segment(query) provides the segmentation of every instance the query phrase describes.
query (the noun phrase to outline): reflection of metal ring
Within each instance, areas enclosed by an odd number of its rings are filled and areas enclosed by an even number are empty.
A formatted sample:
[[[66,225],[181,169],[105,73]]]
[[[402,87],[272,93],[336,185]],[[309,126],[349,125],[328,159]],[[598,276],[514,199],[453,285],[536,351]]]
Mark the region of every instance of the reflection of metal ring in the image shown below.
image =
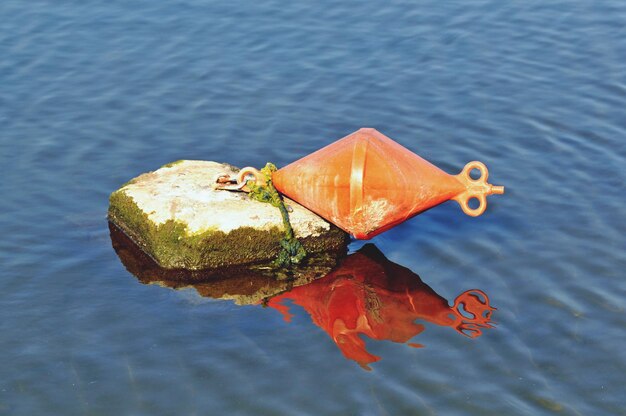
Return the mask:
[[[498,309],[490,305],[489,297],[482,291],[478,289],[472,289],[464,292],[457,296],[451,309],[456,316],[456,330],[460,333],[469,337],[473,338],[481,335],[481,329],[493,327],[491,319],[492,311]]]
[[[464,292],[457,296],[454,302],[454,308],[457,309],[460,304],[467,298],[470,296],[478,300],[479,303],[486,306],[491,309],[497,309],[489,306],[489,298],[486,293],[479,289],[471,289]]]

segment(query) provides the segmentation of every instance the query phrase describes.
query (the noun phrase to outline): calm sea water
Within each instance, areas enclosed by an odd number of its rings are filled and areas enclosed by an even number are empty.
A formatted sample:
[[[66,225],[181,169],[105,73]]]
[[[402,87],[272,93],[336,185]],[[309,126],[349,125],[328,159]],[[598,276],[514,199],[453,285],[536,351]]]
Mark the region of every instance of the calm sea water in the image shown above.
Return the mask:
[[[194,0],[138,1],[2,0],[0,10],[0,414],[5,415],[309,415],[622,415],[626,414],[626,280],[626,218],[624,206],[626,147],[626,2],[617,0],[354,2],[206,1]],[[495,325],[475,338],[464,337],[450,327],[422,319],[423,331],[406,342],[363,337],[368,353],[381,358],[367,371],[344,355],[295,294],[282,300],[292,318],[288,323],[279,310],[204,297],[192,288],[181,290],[142,284],[125,268],[113,249],[106,220],[109,194],[132,177],[178,159],[218,160],[240,165],[286,164],[363,126],[374,127],[449,172],[457,173],[468,160],[482,160],[490,168],[492,183],[506,185],[507,195],[491,197],[488,212],[476,220],[465,216],[454,202],[447,203],[371,240],[381,253],[450,304],[465,290],[478,289],[490,297]],[[349,250],[357,251],[364,242],[353,242]]]

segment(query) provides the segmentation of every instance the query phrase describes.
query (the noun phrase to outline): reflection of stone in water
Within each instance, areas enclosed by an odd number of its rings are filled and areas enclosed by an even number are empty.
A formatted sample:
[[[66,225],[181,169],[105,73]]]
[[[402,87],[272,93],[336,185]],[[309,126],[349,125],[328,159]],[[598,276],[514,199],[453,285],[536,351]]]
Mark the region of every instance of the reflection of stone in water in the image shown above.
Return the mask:
[[[486,294],[476,289],[466,291],[457,297],[452,307],[409,269],[390,261],[372,244],[367,244],[357,252],[345,257],[336,268],[340,254],[314,257],[307,265],[293,270],[292,275],[277,279],[276,269],[262,265],[206,270],[165,269],[160,267],[117,227],[109,223],[113,246],[125,267],[143,283],[156,284],[174,289],[192,287],[202,296],[220,299],[229,299],[240,305],[265,304],[280,311],[288,322],[291,318],[289,307],[283,301],[290,300],[306,309],[315,324],[327,332],[346,358],[353,360],[369,371],[369,364],[381,359],[367,351],[362,335],[377,340],[388,340],[418,348],[423,346],[410,340],[425,330],[425,326],[414,321],[420,320],[451,327],[461,334],[473,338],[480,337],[483,329],[492,327],[491,316],[493,309]]]
[[[269,297],[298,285],[307,283],[330,272],[337,263],[339,258],[345,256],[345,251],[336,253],[322,253],[314,255],[302,266],[294,269],[287,275],[266,264],[261,264],[204,270],[166,269],[162,268],[115,225],[109,222],[109,229],[113,247],[127,270],[145,284],[157,284],[175,289],[181,288],[194,287],[201,296],[222,299],[232,300],[237,304],[257,304]]]
[[[367,244],[360,250],[344,259],[339,267],[325,277],[303,286],[296,287],[288,292],[269,299],[268,305],[280,311],[288,322],[291,318],[288,307],[283,302],[288,299],[303,307],[310,315],[314,323],[326,331],[337,345],[346,358],[356,361],[364,368],[369,370],[368,364],[381,359],[369,353],[361,336],[366,335],[372,339],[406,343],[415,348],[423,345],[408,342],[425,329],[424,325],[415,323],[416,319],[454,328],[457,332],[472,338],[480,336],[483,329],[492,327],[491,315],[494,308],[490,306],[487,295],[476,289],[467,291],[458,296],[453,306],[449,306],[448,301],[435,292],[410,270],[390,261],[372,244]]]

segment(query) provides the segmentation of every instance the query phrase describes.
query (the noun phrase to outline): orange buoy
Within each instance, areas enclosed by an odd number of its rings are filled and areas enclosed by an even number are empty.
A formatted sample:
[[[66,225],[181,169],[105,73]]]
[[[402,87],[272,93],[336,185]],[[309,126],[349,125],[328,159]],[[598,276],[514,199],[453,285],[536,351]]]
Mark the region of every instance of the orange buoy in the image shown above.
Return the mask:
[[[486,210],[486,195],[504,193],[504,187],[487,184],[488,170],[484,164],[475,161],[468,163],[459,175],[450,175],[373,128],[363,128],[343,138],[274,172],[272,180],[277,190],[359,239],[368,239],[426,210],[451,199],[456,200],[467,215],[479,216]],[[475,168],[482,174],[478,179],[473,179],[469,174]],[[478,200],[479,206],[471,209],[467,202],[474,198]]]

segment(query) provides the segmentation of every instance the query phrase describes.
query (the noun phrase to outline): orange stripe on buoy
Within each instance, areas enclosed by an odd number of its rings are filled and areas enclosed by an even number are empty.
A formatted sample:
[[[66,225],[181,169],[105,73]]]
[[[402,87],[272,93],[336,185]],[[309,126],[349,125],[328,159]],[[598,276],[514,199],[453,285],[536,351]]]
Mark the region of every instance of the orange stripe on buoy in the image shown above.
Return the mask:
[[[365,165],[367,154],[368,140],[358,140],[360,141],[355,141],[354,146],[350,178],[350,212],[353,217],[356,216],[363,205],[363,194],[364,190],[363,185],[363,181],[365,170]]]

